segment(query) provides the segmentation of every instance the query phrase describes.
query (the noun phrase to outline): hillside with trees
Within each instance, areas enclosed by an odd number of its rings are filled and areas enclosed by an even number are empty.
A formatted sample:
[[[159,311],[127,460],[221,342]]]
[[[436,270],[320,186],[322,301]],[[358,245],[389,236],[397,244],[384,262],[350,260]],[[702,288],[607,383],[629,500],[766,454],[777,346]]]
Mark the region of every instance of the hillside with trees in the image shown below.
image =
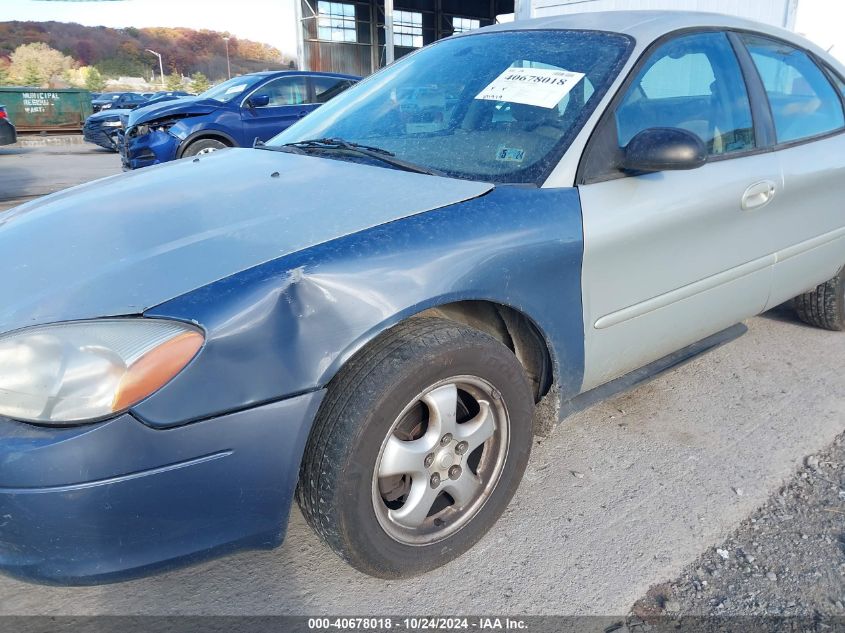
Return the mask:
[[[229,37],[228,44],[232,75],[268,69],[288,68],[290,61],[277,49],[267,44],[237,38],[227,33],[185,28],[128,28],[88,27],[73,23],[0,21],[0,82],[12,80],[29,85],[45,85],[58,75],[70,83],[81,85],[89,82],[97,85],[106,78],[127,77],[159,78],[158,58],[144,51],[149,48],[162,54],[165,74],[208,78],[214,83],[227,77],[226,44],[224,37]]]

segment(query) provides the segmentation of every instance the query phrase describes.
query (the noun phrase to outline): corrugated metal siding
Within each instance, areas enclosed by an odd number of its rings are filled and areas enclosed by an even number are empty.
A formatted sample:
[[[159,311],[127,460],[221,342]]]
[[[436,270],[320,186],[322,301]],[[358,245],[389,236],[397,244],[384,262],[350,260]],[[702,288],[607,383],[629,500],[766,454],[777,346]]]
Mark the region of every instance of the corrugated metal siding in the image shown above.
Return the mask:
[[[733,0],[522,0],[531,3],[532,15],[538,17],[570,13],[617,10],[680,10],[714,12],[739,16],[778,26],[789,28],[794,27],[796,1],[792,0],[744,0],[740,2]]]

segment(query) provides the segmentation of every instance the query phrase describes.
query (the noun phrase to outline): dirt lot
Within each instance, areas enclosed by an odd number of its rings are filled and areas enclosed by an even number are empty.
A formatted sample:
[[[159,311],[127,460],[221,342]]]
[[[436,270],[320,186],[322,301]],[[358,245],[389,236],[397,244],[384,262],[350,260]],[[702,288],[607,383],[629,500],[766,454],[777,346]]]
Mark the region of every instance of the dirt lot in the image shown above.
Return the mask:
[[[0,614],[392,614],[447,615],[459,613],[624,615],[653,586],[679,579],[660,603],[685,612],[742,611],[787,612],[816,609],[824,613],[842,613],[836,601],[843,602],[841,515],[823,509],[845,509],[836,488],[843,478],[842,444],[825,453],[845,427],[845,336],[800,325],[788,310],[781,309],[750,321],[747,335],[645,385],[571,417],[551,438],[536,442],[526,477],[504,518],[472,551],[438,571],[407,581],[385,581],[364,577],[346,566],[315,538],[295,509],[285,545],[275,551],[248,552],[120,585],[80,588],[34,587],[0,576]],[[118,157],[83,147],[70,158],[58,150],[0,150],[0,197],[23,195],[119,172]],[[819,474],[805,469],[783,496],[778,493],[809,455],[818,455]],[[810,584],[819,589],[810,595],[795,593]],[[728,560],[709,548],[721,543]]]
[[[807,616],[820,617],[845,616],[845,436],[840,436],[828,450],[807,457],[804,465],[794,477],[720,545],[709,549],[673,582],[655,586],[633,609],[635,615],[646,616],[650,614],[724,616]]]

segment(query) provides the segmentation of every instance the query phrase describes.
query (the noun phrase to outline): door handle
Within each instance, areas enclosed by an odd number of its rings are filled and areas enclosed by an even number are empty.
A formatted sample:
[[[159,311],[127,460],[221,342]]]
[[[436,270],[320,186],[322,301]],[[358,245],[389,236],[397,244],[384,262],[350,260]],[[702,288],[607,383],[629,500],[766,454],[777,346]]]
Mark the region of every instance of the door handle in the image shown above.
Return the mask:
[[[300,118],[305,117],[308,113],[309,115],[309,111],[301,111],[298,113],[298,117]]]
[[[776,186],[774,182],[766,180],[754,184],[748,187],[742,197],[742,210],[747,211],[765,207],[773,198],[776,192]]]

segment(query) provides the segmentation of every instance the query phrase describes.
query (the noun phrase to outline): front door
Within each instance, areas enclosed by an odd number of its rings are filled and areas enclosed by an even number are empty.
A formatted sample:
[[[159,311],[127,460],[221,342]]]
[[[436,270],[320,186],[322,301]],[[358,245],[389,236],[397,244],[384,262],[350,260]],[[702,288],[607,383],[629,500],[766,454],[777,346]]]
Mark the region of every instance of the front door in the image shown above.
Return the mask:
[[[244,133],[244,145],[250,146],[256,138],[266,141],[285,129],[313,110],[316,106],[309,103],[307,78],[303,76],[290,76],[276,79],[255,90],[244,102],[241,110]],[[268,98],[266,105],[254,106],[250,104],[253,99],[264,96]]]
[[[580,188],[585,238],[583,277],[586,359],[584,390],[593,388],[717,332],[763,310],[770,290],[774,258],[765,239],[768,209],[777,204],[781,181],[779,161],[773,153],[757,151],[767,144],[753,125],[752,107],[741,66],[727,33],[703,32],[678,36],[658,46],[636,70],[632,82],[600,126],[586,152]],[[639,131],[657,127],[683,128],[699,136],[708,148],[709,162],[699,169],[637,175],[620,172],[617,159],[600,158],[618,154]]]

